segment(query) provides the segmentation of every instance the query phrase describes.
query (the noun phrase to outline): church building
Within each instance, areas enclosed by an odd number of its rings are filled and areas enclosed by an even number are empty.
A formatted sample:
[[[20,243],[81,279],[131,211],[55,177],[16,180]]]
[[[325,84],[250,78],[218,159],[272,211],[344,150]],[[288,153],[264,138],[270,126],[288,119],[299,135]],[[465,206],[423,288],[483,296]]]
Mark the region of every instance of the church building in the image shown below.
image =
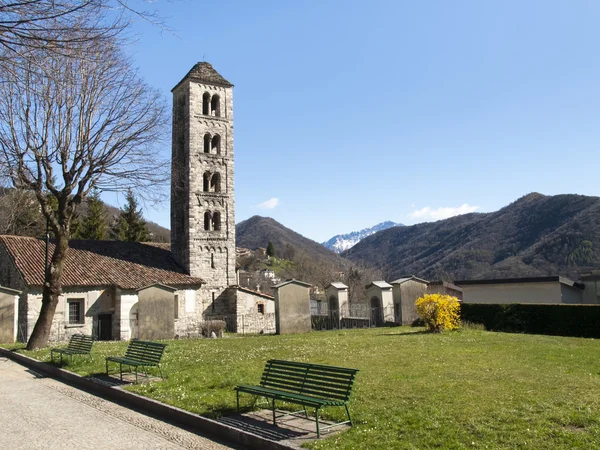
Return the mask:
[[[214,319],[226,319],[228,332],[271,333],[275,331],[273,297],[237,286],[236,275],[234,185],[233,86],[206,61],[194,66],[172,90],[173,101],[171,188],[171,244],[71,240],[63,278],[63,292],[54,317],[50,340],[67,340],[73,333],[85,333],[101,340],[122,339],[167,339],[199,336],[202,321]],[[26,341],[31,334],[40,311],[45,262],[45,241],[36,238],[0,235],[0,342]]]

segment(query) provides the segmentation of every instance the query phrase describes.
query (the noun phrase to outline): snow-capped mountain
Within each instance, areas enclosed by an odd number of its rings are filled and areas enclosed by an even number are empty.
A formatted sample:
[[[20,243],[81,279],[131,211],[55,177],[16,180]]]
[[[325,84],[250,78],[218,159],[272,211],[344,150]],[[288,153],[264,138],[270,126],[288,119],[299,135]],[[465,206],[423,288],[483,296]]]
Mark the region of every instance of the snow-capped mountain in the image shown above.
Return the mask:
[[[342,235],[337,235],[322,244],[327,248],[339,254],[355,245],[364,238],[377,232],[383,230],[396,226],[403,226],[403,224],[397,223],[390,221],[385,221],[372,227]]]

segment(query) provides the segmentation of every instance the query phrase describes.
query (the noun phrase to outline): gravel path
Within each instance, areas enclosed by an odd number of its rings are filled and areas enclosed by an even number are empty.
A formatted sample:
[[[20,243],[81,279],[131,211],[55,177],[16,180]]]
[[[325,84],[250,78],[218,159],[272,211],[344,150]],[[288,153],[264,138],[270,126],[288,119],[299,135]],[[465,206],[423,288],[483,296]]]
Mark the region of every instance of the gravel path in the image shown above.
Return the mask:
[[[49,378],[43,377],[8,359],[0,357],[0,449],[88,449],[92,450],[111,449],[195,449],[219,450],[232,448],[128,409]]]

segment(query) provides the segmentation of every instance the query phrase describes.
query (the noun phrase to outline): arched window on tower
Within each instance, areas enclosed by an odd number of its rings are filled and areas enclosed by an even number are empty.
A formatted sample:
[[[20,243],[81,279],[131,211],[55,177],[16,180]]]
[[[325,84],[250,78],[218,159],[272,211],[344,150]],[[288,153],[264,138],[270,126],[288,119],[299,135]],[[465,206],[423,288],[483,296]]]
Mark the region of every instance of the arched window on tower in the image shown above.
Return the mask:
[[[211,227],[211,213],[208,211],[204,213],[204,229],[205,231],[209,231]]]
[[[215,231],[220,231],[221,227],[221,220],[219,211],[212,214],[212,229]]]
[[[211,111],[210,116],[220,117],[220,99],[219,95],[216,94],[212,96],[211,103]]]
[[[204,153],[210,153],[211,143],[211,135],[208,133],[207,132],[204,136]]]
[[[203,99],[202,114],[205,115],[210,115],[210,109],[211,97],[209,93],[205,92],[202,99]]]
[[[211,189],[211,176],[209,172],[205,172],[203,175],[203,192],[209,192]]]
[[[216,174],[213,174],[210,180],[210,192],[214,192],[217,193],[221,192],[221,185],[220,174],[218,173],[214,173]]]
[[[212,137],[211,146],[211,153],[214,154],[221,154],[221,139],[220,135],[216,135]]]

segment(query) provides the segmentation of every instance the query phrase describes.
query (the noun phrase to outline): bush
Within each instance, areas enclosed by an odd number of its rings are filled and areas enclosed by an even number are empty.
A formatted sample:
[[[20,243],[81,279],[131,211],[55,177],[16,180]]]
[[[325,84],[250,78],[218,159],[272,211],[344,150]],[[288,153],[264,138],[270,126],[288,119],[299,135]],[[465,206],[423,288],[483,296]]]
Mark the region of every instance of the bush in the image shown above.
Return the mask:
[[[460,324],[460,305],[457,298],[448,295],[436,294],[427,294],[416,300],[416,311],[423,320],[430,331],[435,332],[441,332],[445,330],[450,330],[457,329]]]
[[[207,337],[211,337],[213,331],[217,337],[222,337],[227,324],[222,320],[209,320],[207,321],[201,322],[200,327],[201,332],[202,336]]]

